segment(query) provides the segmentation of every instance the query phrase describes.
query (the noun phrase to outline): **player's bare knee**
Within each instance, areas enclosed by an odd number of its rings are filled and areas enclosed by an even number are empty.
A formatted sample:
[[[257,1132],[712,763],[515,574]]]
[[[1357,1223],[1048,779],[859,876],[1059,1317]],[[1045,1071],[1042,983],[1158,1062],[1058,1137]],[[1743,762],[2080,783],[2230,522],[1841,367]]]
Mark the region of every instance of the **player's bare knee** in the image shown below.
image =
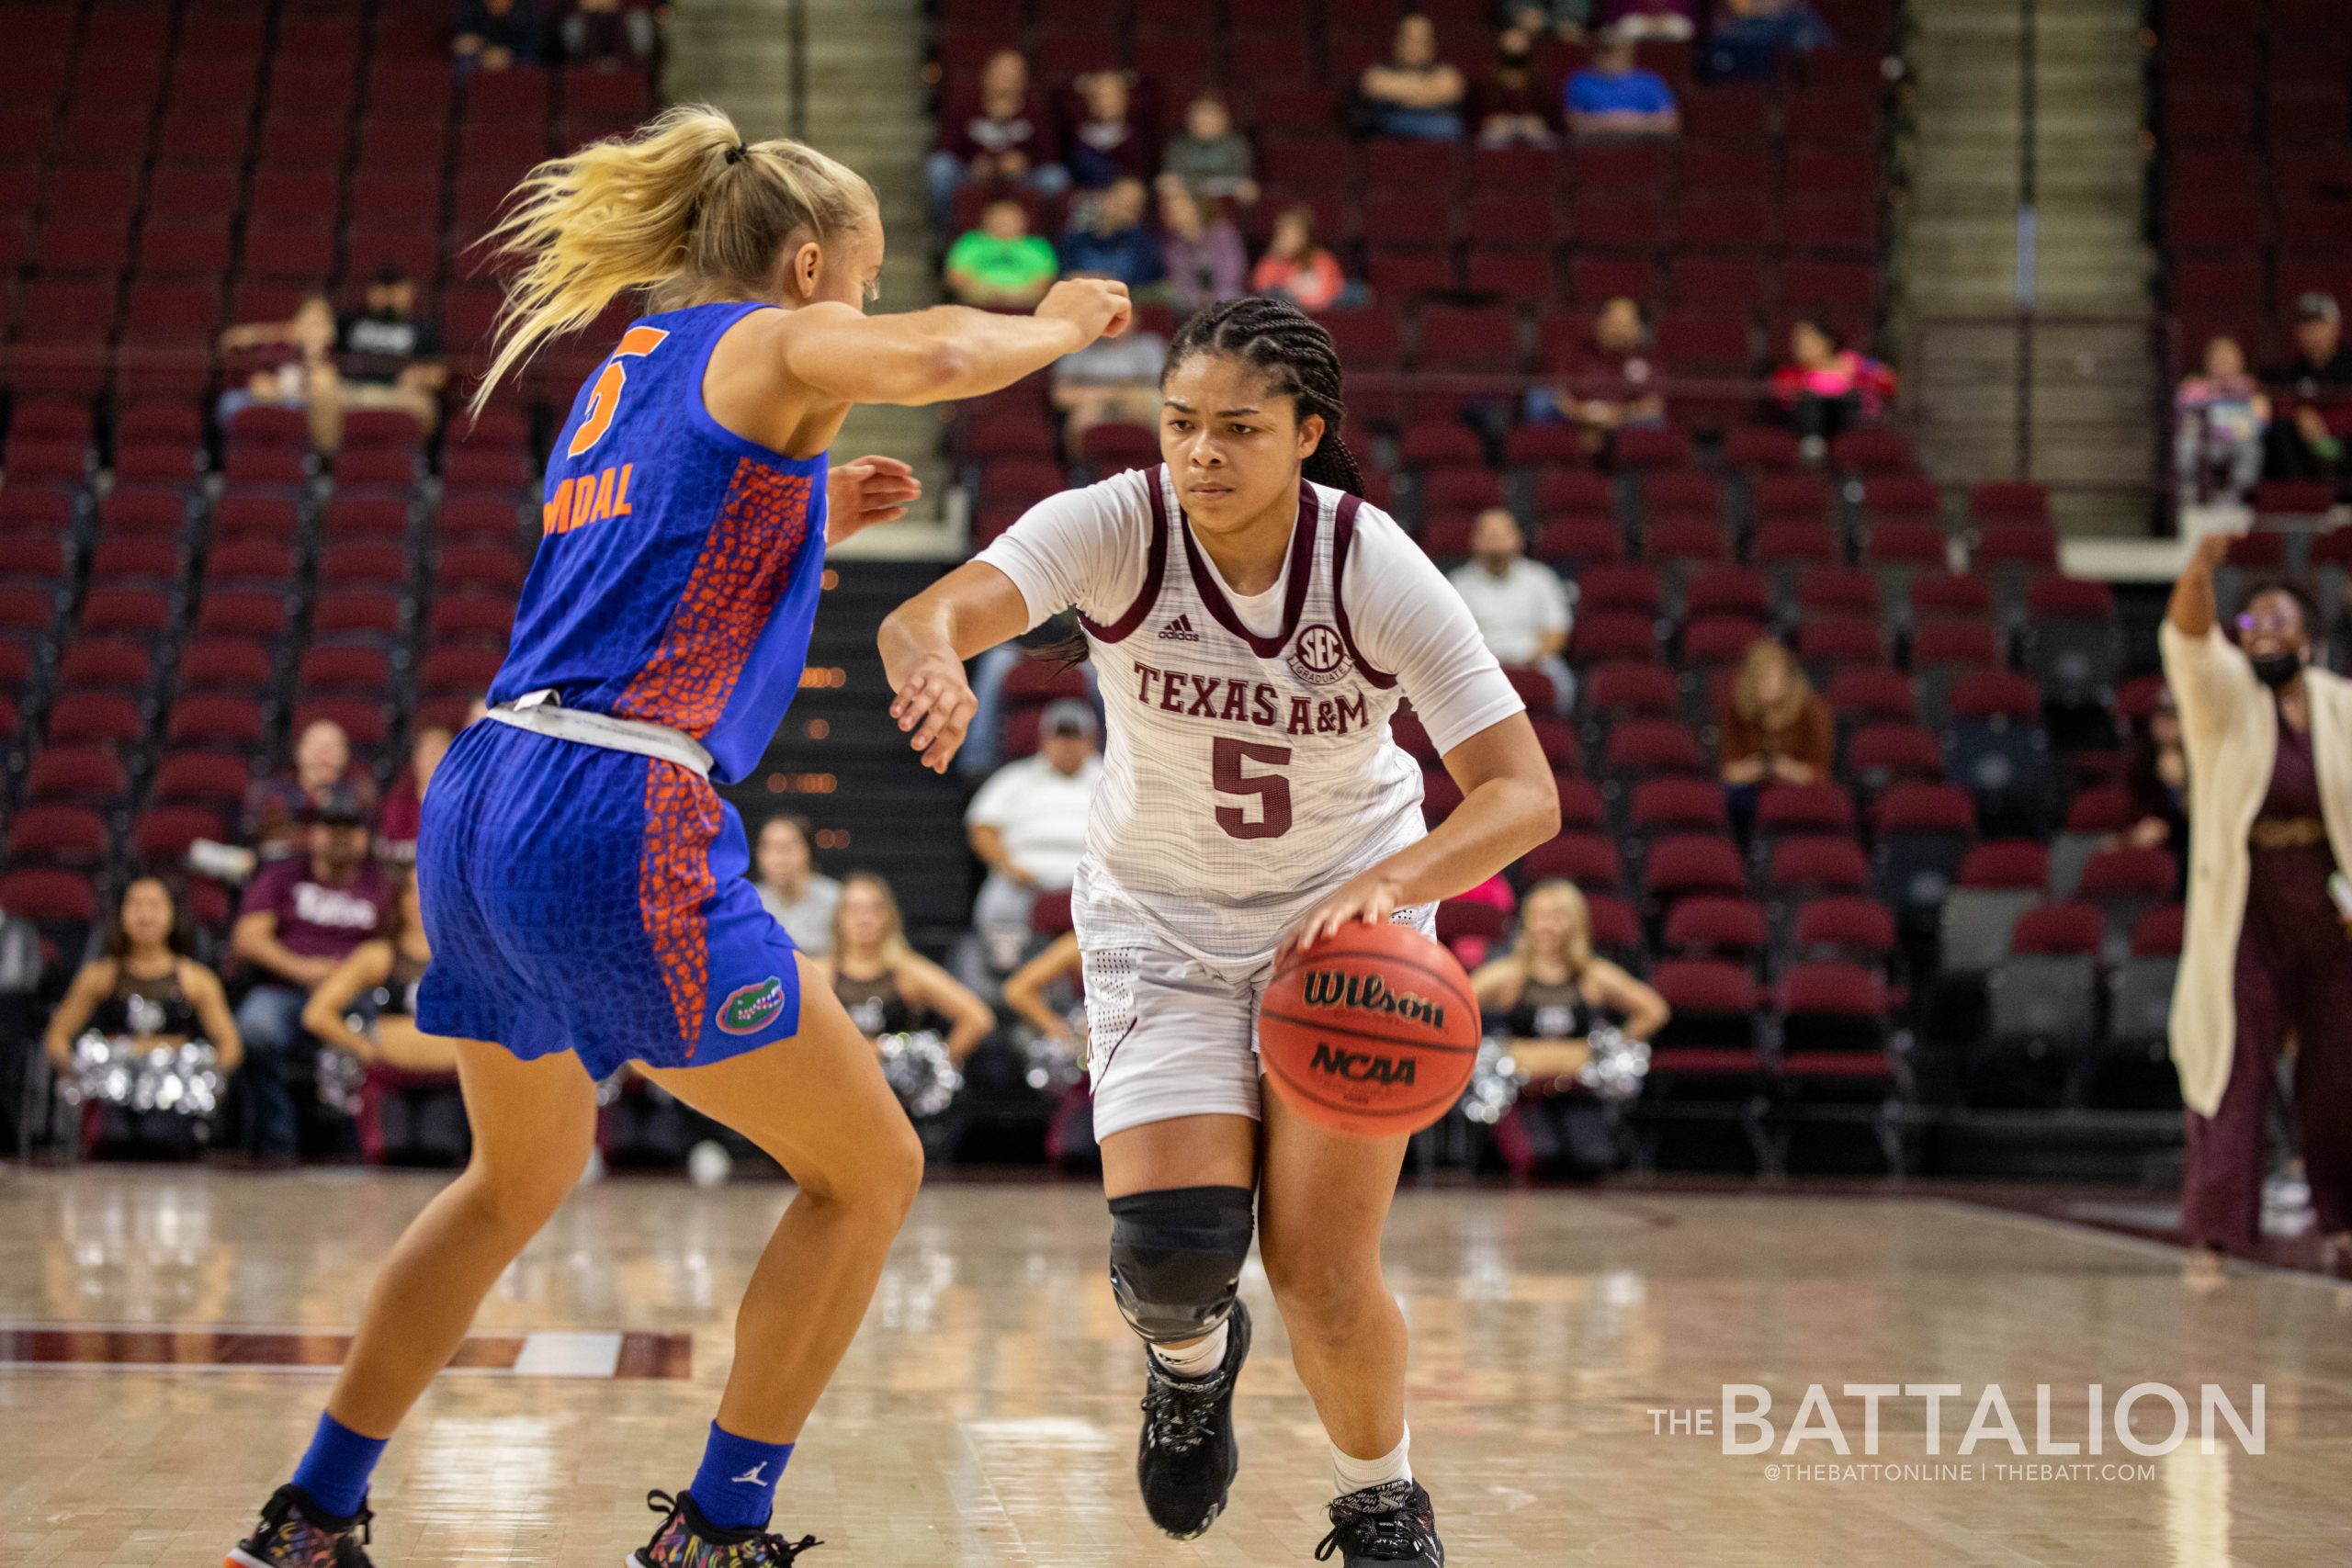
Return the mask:
[[[1183,1344],[1212,1331],[1230,1314],[1253,1231],[1253,1195],[1247,1187],[1208,1186],[1145,1191],[1110,1200],[1114,1229],[1111,1254],[1113,1287],[1121,1313],[1139,1336],[1155,1344]]]
[[[1350,1321],[1385,1298],[1375,1258],[1368,1259],[1351,1250],[1313,1243],[1291,1242],[1287,1245],[1272,1242],[1263,1247],[1262,1258],[1270,1286],[1288,1322],[1336,1326]]]

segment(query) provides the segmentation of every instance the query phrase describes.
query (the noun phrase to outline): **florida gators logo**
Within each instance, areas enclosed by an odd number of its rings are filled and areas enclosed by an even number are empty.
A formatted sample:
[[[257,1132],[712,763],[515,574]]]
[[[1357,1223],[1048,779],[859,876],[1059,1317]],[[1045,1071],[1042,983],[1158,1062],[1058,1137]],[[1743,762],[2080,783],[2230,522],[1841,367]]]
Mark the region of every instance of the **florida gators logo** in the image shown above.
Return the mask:
[[[1299,630],[1288,663],[1294,673],[1305,682],[1320,686],[1338,681],[1343,676],[1347,652],[1342,639],[1332,626],[1317,622]]]
[[[780,1016],[786,998],[780,978],[772,976],[730,993],[717,1009],[716,1023],[720,1032],[733,1035],[752,1034],[774,1022]]]

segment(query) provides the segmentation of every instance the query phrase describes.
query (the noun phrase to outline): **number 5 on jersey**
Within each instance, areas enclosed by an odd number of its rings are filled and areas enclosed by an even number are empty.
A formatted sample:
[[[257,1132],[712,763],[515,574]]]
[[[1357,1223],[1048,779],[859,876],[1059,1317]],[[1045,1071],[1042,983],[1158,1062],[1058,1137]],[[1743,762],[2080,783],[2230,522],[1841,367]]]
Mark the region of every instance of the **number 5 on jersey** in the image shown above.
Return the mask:
[[[567,457],[577,457],[591,450],[611,426],[628,381],[628,357],[648,355],[670,335],[663,330],[640,325],[629,327],[595,382],[588,410],[567,449]]]
[[[1280,773],[1244,774],[1241,765],[1246,761],[1283,768],[1291,761],[1291,748],[1219,737],[1212,743],[1213,785],[1218,794],[1258,796],[1261,807],[1253,820],[1245,807],[1218,806],[1214,815],[1220,829],[1232,837],[1243,840],[1279,838],[1287,832],[1294,820],[1289,779]]]

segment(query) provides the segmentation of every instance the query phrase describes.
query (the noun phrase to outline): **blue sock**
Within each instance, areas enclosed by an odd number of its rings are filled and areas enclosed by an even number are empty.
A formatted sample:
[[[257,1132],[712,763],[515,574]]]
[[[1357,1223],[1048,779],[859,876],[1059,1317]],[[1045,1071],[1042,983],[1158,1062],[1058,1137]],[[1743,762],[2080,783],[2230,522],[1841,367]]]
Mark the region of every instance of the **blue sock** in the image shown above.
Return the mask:
[[[715,1527],[730,1529],[764,1526],[772,1516],[775,1487],[795,1445],[762,1443],[730,1434],[712,1422],[705,1454],[689,1491],[704,1517]]]
[[[356,1515],[367,1495],[370,1476],[389,1440],[363,1437],[322,1412],[311,1443],[291,1479],[321,1509],[339,1518]]]

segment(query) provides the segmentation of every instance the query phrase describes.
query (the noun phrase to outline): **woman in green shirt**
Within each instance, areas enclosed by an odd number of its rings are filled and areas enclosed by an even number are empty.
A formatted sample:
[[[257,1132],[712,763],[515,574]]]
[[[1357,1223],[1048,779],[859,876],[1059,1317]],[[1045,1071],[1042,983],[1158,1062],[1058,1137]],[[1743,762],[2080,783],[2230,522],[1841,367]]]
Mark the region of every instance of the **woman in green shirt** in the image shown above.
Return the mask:
[[[960,236],[948,252],[944,267],[947,285],[958,302],[980,308],[1030,309],[1042,299],[1056,280],[1059,264],[1051,242],[1028,232],[1026,211],[1016,201],[1001,199],[989,203],[980,214],[979,227]]]

